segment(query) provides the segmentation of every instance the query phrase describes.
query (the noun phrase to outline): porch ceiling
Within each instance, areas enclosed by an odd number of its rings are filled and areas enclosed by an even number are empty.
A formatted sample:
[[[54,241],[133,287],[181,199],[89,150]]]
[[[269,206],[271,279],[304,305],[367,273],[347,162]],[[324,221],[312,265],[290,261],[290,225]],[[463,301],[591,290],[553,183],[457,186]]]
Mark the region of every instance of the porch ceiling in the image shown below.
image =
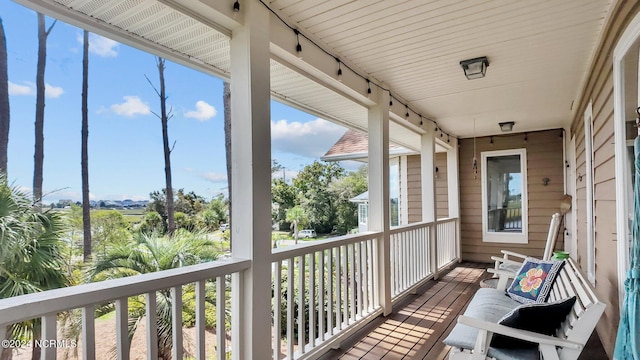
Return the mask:
[[[474,1],[346,0],[274,0],[264,2],[289,24],[350,66],[389,88],[413,109],[438,122],[446,132],[459,137],[474,136],[474,118],[477,136],[499,133],[498,122],[515,121],[514,132],[529,131],[565,126],[572,120],[572,102],[578,98],[612,0],[525,1],[497,0]],[[229,36],[234,20],[230,1],[194,0],[15,0],[29,7],[100,34],[217,76],[228,78],[230,66]],[[317,74],[310,75],[302,70],[301,60],[283,59],[275,53],[271,63],[272,94],[277,99],[350,127],[365,130],[367,126],[365,101],[346,90],[340,93],[340,85],[329,88],[319,84],[328,81]],[[406,124],[401,115],[392,117],[390,140],[414,150],[419,148],[420,140],[415,126]],[[486,55],[490,62],[486,78],[468,81],[458,63],[462,60]]]

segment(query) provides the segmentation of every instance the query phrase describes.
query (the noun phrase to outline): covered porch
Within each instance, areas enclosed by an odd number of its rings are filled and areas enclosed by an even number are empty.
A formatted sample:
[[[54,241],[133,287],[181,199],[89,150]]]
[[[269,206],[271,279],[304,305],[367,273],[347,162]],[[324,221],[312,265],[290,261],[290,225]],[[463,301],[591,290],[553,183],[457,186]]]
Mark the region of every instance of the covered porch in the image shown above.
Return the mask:
[[[129,300],[133,297],[145,298],[147,330],[147,359],[158,358],[156,292],[170,289],[173,330],[173,358],[294,359],[332,358],[336,348],[375,323],[404,317],[415,331],[424,322],[437,322],[430,337],[416,337],[399,323],[380,339],[374,331],[341,356],[348,358],[371,356],[445,358],[448,351],[439,340],[455,321],[441,322],[431,317],[457,314],[483,275],[484,266],[454,267],[463,260],[483,261],[502,247],[515,249],[535,255],[544,247],[545,224],[568,186],[565,153],[583,91],[607,23],[614,21],[614,4],[605,0],[539,4],[488,1],[481,4],[397,1],[217,1],[157,0],[138,1],[58,0],[16,0],[29,8],[231,82],[233,201],[231,229],[233,244],[232,259],[128,278],[83,285],[0,300],[0,337],[4,337],[7,325],[35,318],[42,318],[42,340],[64,340],[56,322],[60,313],[78,308],[82,313],[81,357],[95,359],[95,306],[107,302],[115,302],[117,335],[114,340],[118,359],[131,359],[127,329]],[[368,231],[280,249],[271,249],[270,98],[368,134]],[[486,226],[482,175],[487,163],[478,151],[516,150],[524,170],[517,179],[531,178],[531,185],[508,189],[501,196],[523,209],[510,223],[522,222],[517,241],[481,238]],[[390,226],[390,143],[397,144],[419,154],[419,181],[415,195],[420,219]],[[182,323],[183,292],[195,288],[196,328],[193,351],[185,351]],[[488,55],[487,78],[466,80],[460,61]],[[217,324],[215,347],[206,347],[205,307],[215,300]],[[417,298],[437,300],[429,312],[410,303],[404,309],[393,308],[420,290],[427,289]],[[444,199],[439,194],[436,157],[443,154],[447,170]],[[498,122],[515,121],[515,133],[503,137]],[[571,229],[569,250],[578,258],[577,228]],[[62,354],[56,346],[46,346],[41,355],[51,360]],[[612,328],[618,308],[612,309],[603,328]],[[438,201],[447,203],[447,217],[438,218]],[[569,171],[575,184],[579,170],[574,166]],[[444,278],[455,282],[434,282],[450,267]],[[544,68],[540,75],[522,69]],[[527,158],[538,167],[527,171]],[[608,300],[617,307],[618,298]]]

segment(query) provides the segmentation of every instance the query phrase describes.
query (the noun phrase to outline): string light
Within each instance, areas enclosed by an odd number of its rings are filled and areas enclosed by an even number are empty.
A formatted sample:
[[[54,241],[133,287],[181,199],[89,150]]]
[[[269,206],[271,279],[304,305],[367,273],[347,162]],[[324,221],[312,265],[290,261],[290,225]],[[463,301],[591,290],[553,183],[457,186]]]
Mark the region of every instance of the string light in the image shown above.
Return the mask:
[[[343,73],[342,64],[354,74],[367,82],[367,94],[371,94],[371,81],[365,76],[351,68],[348,64],[344,64],[337,56],[328,51],[324,48],[295,28],[288,23],[263,0],[258,1],[279,20],[285,26],[294,32],[296,36],[296,51],[299,58],[302,58],[302,47],[299,40],[300,36],[306,38],[308,42],[313,45],[325,54],[334,58],[338,64],[337,76],[337,80],[341,82]],[[408,104],[404,104],[399,100],[400,105],[405,105],[406,112],[404,116],[408,119],[411,116],[409,111],[413,111],[417,116],[419,113],[413,109],[410,108]],[[389,106],[393,106],[393,97],[391,94],[391,90],[374,82],[374,84],[383,91],[389,92],[390,97]],[[240,4],[238,0],[236,0],[233,5],[233,12],[240,12]],[[428,118],[426,119],[430,121],[435,125],[436,133],[440,130],[442,138],[444,134],[440,129],[436,121]],[[425,122],[421,114],[421,125]],[[449,142],[449,134],[447,134]]]
[[[297,45],[296,46],[296,50],[298,58],[302,59],[302,47],[299,40],[299,31],[298,29],[294,29],[294,32],[296,36]]]
[[[447,143],[450,143],[450,137],[448,133],[447,136]]]
[[[528,137],[528,133],[525,133],[524,138],[524,143],[527,143]]]
[[[235,12],[239,12],[240,10],[240,5],[238,0],[236,0],[233,5],[233,11]]]
[[[490,139],[490,144],[493,144],[494,143],[493,136],[491,136]]]

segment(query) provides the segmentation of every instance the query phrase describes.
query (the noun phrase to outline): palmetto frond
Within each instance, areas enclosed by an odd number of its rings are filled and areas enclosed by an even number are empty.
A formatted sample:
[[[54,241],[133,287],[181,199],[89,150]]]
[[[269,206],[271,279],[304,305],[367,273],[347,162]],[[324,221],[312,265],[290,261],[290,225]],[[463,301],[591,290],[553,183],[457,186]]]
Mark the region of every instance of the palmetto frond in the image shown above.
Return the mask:
[[[107,249],[105,254],[97,258],[95,262],[88,270],[88,277],[94,281],[118,278],[171,269],[200,263],[217,259],[222,252],[212,240],[208,239],[207,235],[203,233],[192,233],[182,230],[177,230],[173,237],[161,236],[157,234],[137,233],[131,242],[115,244]],[[169,290],[156,291],[157,326],[159,357],[163,359],[170,358],[172,343],[171,295]],[[129,299],[129,336],[132,337],[145,314],[145,300],[143,295]],[[183,299],[195,298],[194,287],[186,284],[183,288]],[[183,306],[183,311],[193,311]]]

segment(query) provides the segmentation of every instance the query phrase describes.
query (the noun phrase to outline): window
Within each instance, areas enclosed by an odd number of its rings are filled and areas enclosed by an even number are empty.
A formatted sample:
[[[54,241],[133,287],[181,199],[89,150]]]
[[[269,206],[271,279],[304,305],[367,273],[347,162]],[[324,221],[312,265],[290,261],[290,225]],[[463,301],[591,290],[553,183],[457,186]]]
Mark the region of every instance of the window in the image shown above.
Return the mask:
[[[528,243],[527,218],[526,158],[526,149],[515,149],[513,150],[481,152],[482,168],[482,210],[483,242]]]
[[[368,222],[368,204],[366,203],[360,203],[358,206],[359,210],[359,214],[358,219],[359,217],[359,223],[362,225],[366,225]]]

